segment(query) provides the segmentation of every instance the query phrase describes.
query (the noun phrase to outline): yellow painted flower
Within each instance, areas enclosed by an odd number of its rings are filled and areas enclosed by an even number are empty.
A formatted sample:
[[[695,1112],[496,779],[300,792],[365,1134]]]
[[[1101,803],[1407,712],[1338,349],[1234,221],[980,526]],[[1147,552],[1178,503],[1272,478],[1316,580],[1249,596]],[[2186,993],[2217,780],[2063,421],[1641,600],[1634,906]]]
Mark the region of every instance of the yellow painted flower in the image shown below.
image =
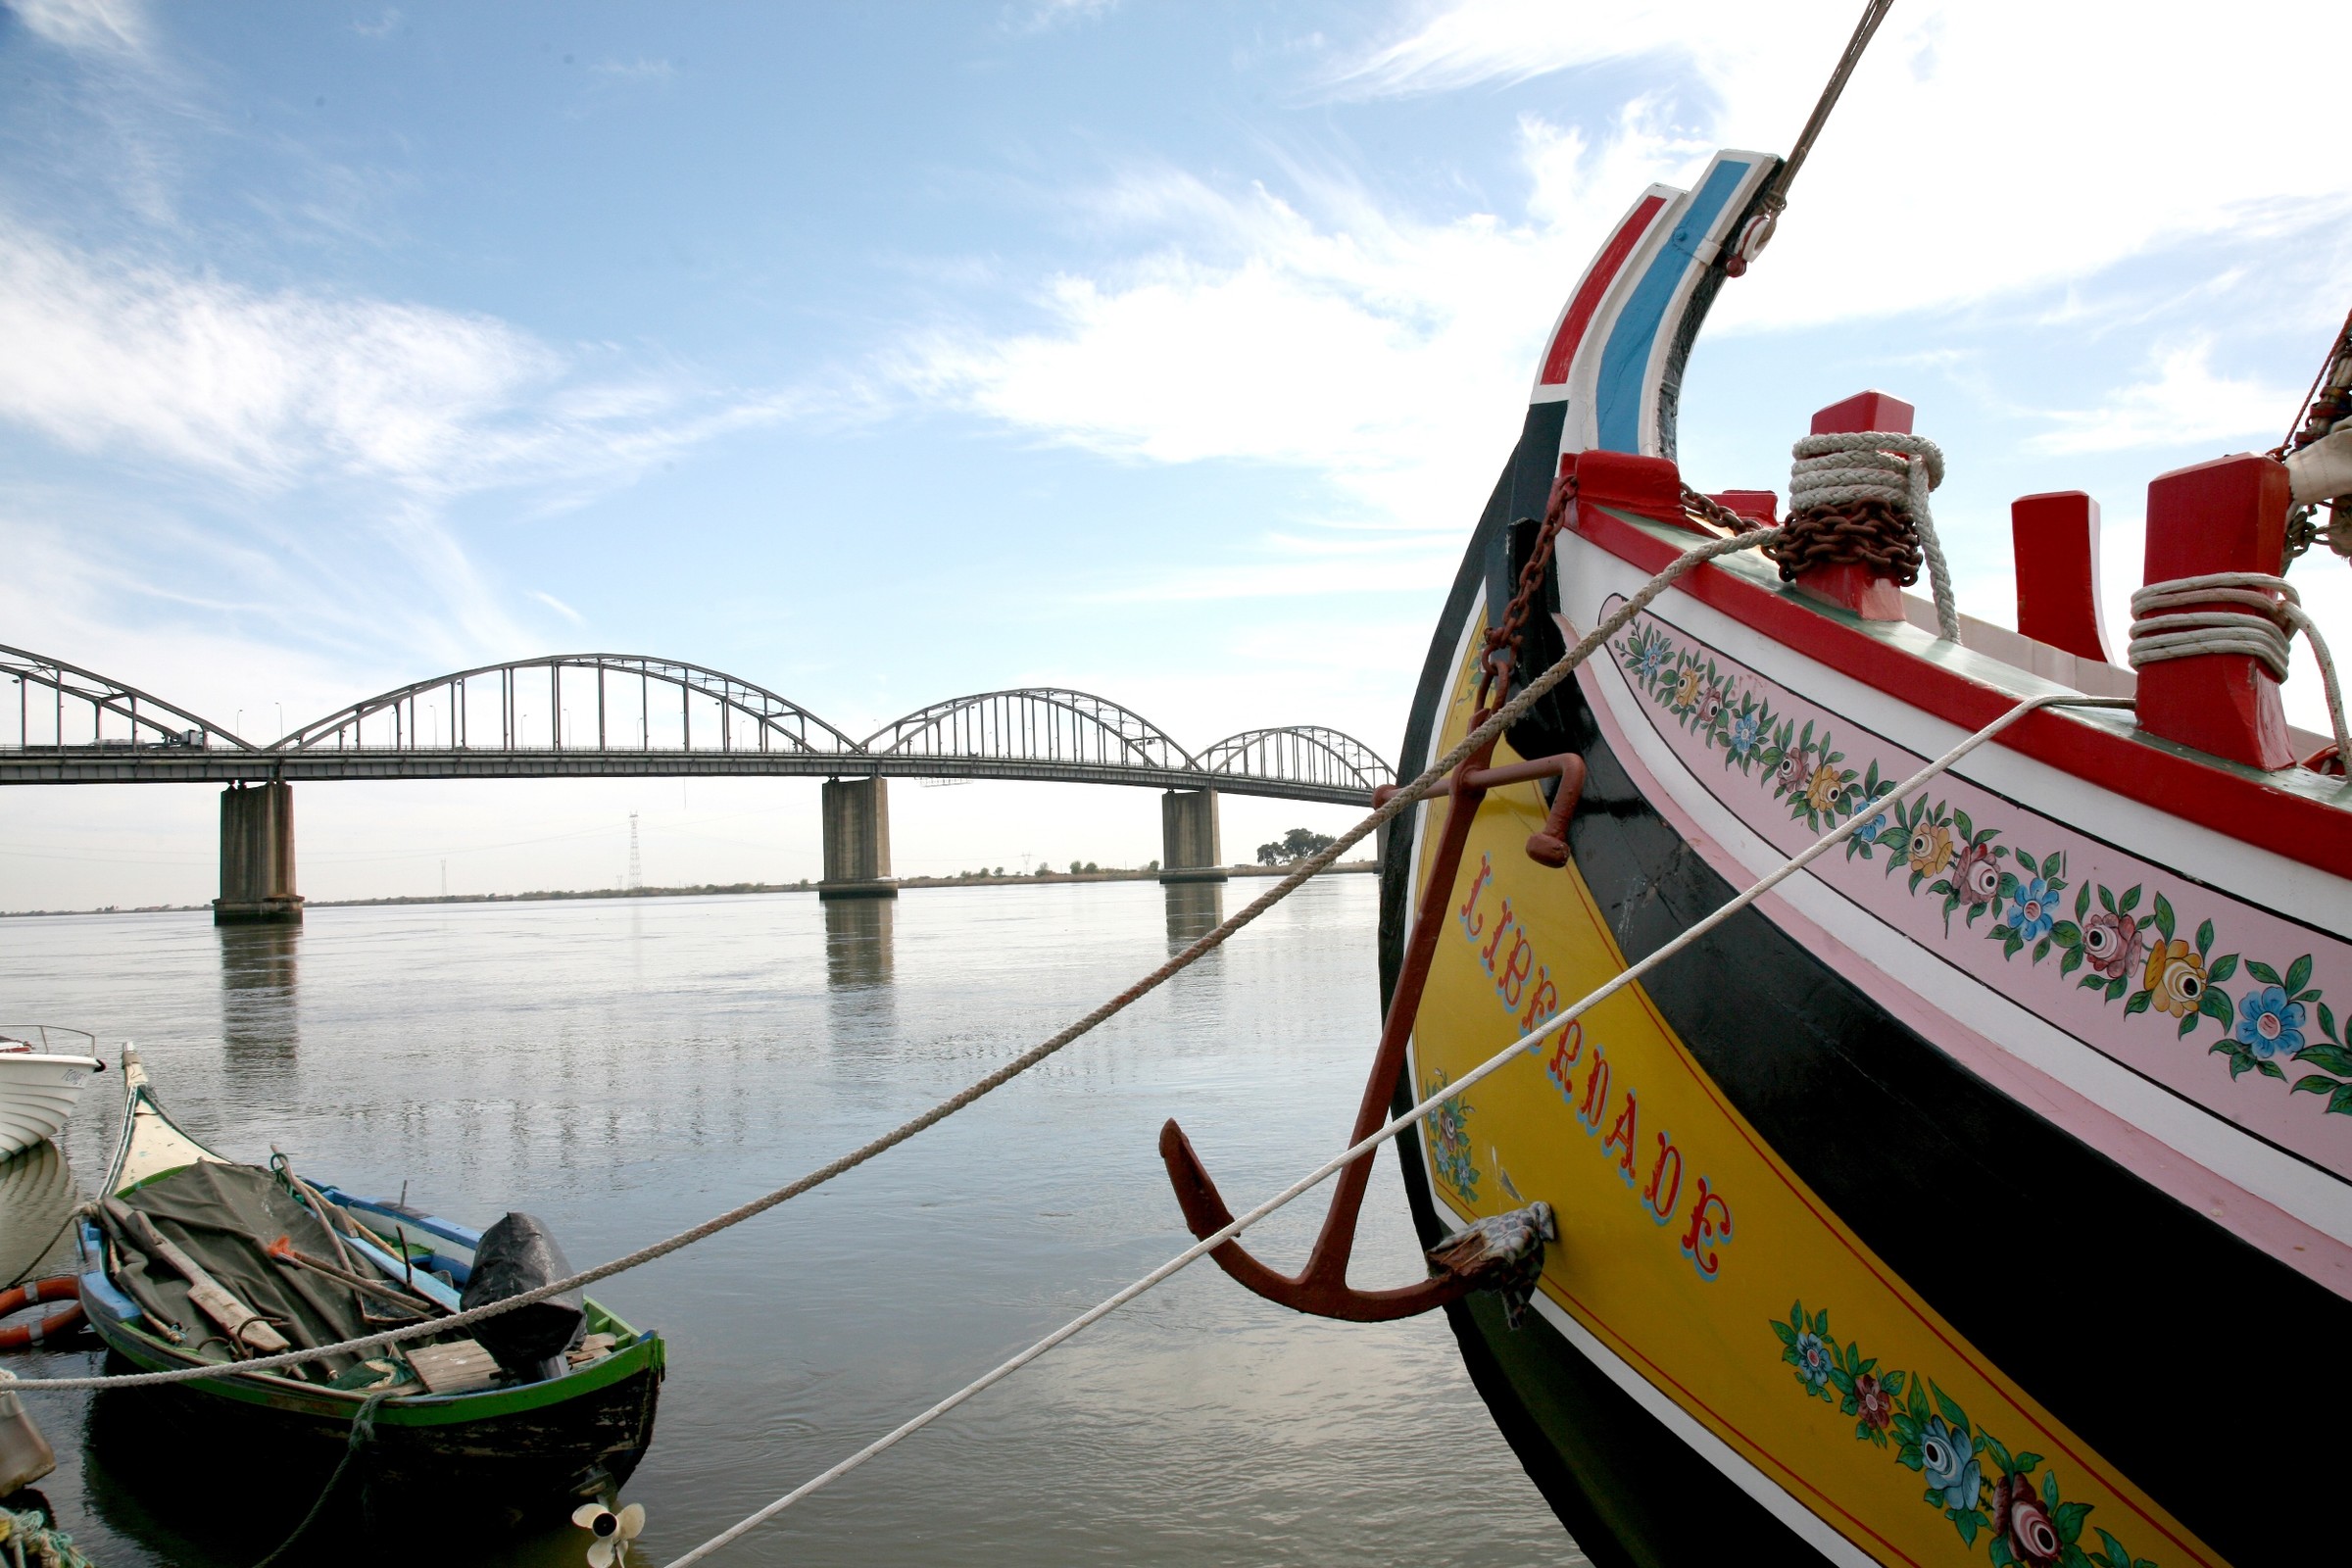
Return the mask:
[[[2197,1010],[2206,985],[2204,959],[2183,941],[2175,940],[2168,943],[2160,940],[2151,943],[2143,973],[2143,988],[2150,993],[2152,1006],[2176,1017],[2184,1017]]]
[[[1940,873],[1950,864],[1955,853],[1950,831],[1946,826],[1924,823],[1914,831],[1909,842],[1908,857],[1911,868],[1915,872],[1931,876]]]
[[[1678,709],[1686,709],[1695,703],[1700,692],[1702,681],[1701,671],[1695,667],[1683,669],[1678,681],[1670,705]]]
[[[1824,765],[1817,768],[1806,785],[1805,797],[1808,807],[1817,811],[1828,811],[1835,808],[1844,780],[1843,770]]]

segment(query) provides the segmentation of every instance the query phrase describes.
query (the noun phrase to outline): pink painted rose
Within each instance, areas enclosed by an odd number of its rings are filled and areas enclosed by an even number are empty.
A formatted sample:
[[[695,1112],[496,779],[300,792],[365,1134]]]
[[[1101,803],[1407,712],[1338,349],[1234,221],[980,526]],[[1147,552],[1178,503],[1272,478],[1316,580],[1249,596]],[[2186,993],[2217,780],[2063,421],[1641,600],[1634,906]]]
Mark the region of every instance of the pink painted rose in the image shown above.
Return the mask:
[[[1997,1482],[1992,1496],[1993,1530],[2005,1536],[2016,1558],[2030,1568],[2047,1568],[2058,1561],[2065,1549],[2047,1509],[2028,1476],[2012,1474]]]
[[[1966,901],[1973,905],[1989,904],[1999,891],[2000,872],[1994,854],[1987,845],[1970,844],[1960,852],[1953,879],[1956,887]]]
[[[2132,915],[2112,913],[2103,910],[2090,916],[2082,926],[2082,950],[2089,967],[2109,980],[2122,979],[2138,959],[2145,945],[2145,939],[2136,920]]]

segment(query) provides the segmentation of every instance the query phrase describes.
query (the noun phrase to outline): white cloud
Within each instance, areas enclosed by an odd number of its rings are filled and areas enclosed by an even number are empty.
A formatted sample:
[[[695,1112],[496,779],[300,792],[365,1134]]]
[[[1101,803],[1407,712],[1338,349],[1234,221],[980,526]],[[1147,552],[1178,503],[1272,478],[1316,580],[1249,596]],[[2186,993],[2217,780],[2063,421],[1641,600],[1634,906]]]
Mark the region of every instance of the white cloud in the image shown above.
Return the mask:
[[[2222,27],[2202,9],[2156,10],[2116,0],[2056,6],[2009,0],[1936,5],[1905,2],[1881,29],[1801,174],[1772,257],[1726,298],[1717,328],[1818,322],[1965,302],[2066,280],[2186,237],[2269,237],[2352,214],[2352,164],[2280,156],[2308,132],[2308,105],[2335,93],[2341,61],[2352,53],[2352,10],[2274,3],[2240,7]],[[1855,20],[1849,0],[1765,7],[1730,0],[1599,7],[1545,0],[1458,0],[1334,70],[1323,85],[1337,97],[1382,97],[1446,91],[1632,62],[1640,79],[1681,83],[1676,115],[1713,144],[1785,151],[1803,122]],[[1681,171],[1672,156],[1647,160],[1648,178],[1672,178]]]
[[[81,54],[130,56],[144,53],[148,42],[149,24],[145,6],[137,0],[9,0],[11,5],[29,31],[51,43]]]
[[[2101,406],[2090,410],[2052,412],[2045,416],[2057,427],[2030,440],[2033,450],[2058,454],[2105,452],[2169,446],[2243,437],[2273,438],[2283,434],[2284,413],[2293,407],[2297,389],[2271,385],[2254,378],[2218,375],[2211,368],[2211,341],[2199,337],[2161,351],[2153,357],[2153,378],[2118,390]]]
[[[257,291],[213,275],[71,250],[21,226],[0,237],[0,335],[12,348],[0,361],[0,415],[77,452],[128,449],[265,491],[333,476],[390,480],[417,494],[442,496],[568,474],[626,471],[718,430],[774,416],[774,407],[696,408],[688,390],[646,378],[585,383],[563,354],[495,318],[421,306],[304,290]]]
[[[579,612],[553,595],[540,590],[527,590],[529,597],[555,611],[575,625],[586,625],[586,617]]]

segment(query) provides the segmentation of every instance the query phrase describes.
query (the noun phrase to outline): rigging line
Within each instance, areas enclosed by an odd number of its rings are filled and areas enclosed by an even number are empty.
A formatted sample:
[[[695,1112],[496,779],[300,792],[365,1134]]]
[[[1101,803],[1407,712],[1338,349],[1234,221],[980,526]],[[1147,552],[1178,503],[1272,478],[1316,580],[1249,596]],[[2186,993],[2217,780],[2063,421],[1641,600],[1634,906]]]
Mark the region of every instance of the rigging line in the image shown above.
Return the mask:
[[[1890,8],[1893,0],[1870,0],[1831,77],[1764,199],[1761,210],[1775,215],[1787,207],[1788,190],[1868,46]]]
[[[1639,961],[1623,969],[1565,1011],[1548,1017],[1538,1027],[1275,1195],[900,1426],[710,1540],[670,1561],[665,1568],[688,1568],[947,1414],[1221,1246],[1410,1127],[1696,942],[1850,836],[1857,826],[1932,781],[1972,752],[2029,713],[2053,706],[2131,708],[2133,700],[2056,693],[2027,698],[1903,781],[1888,795],[1867,804],[1782,865]]]
[[[2304,397],[2298,402],[2285,438],[2268,454],[2276,459],[2282,459],[2303,427],[2306,415],[2330,369],[2352,353],[2352,312],[2348,312],[2345,319],[2332,342]]]
[[[224,1363],[119,1375],[17,1381],[20,1391],[124,1387],[194,1381],[260,1372],[456,1330],[644,1265],[759,1215],[856,1168],[945,1119],[1047,1059],[1200,959],[1383,825],[1446,785],[1454,768],[1478,749],[1506,730],[1679,578],[1704,562],[1783,540],[1786,531],[1776,528],[1707,540],[1677,557],[1538,677],[1444,756],[1322,851],[1302,861],[1271,889],[1154,970],[1067,1027],[953,1096],[860,1147],[777,1189],[672,1236],[574,1275],[455,1314],[330,1345]]]

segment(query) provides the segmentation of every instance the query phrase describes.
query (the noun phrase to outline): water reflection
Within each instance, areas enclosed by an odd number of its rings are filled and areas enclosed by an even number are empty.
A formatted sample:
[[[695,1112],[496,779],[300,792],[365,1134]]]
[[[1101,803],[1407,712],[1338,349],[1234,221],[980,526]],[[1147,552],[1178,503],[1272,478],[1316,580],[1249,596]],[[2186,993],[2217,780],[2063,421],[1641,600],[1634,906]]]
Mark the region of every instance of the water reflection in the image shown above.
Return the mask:
[[[1211,882],[1183,882],[1163,885],[1165,906],[1166,938],[1171,953],[1181,950],[1207,933],[1223,920],[1223,884]]]
[[[222,1036],[231,1059],[290,1059],[300,1042],[296,992],[300,924],[259,923],[217,927],[220,953]]]
[[[65,1154],[53,1144],[43,1141],[0,1163],[0,1289],[40,1273],[44,1259],[58,1258],[60,1271],[69,1266],[62,1260],[71,1245],[65,1238],[65,1227],[75,1201],[75,1189]]]
[[[828,987],[839,990],[867,988],[888,983],[893,978],[895,899],[852,899],[823,902]]]

